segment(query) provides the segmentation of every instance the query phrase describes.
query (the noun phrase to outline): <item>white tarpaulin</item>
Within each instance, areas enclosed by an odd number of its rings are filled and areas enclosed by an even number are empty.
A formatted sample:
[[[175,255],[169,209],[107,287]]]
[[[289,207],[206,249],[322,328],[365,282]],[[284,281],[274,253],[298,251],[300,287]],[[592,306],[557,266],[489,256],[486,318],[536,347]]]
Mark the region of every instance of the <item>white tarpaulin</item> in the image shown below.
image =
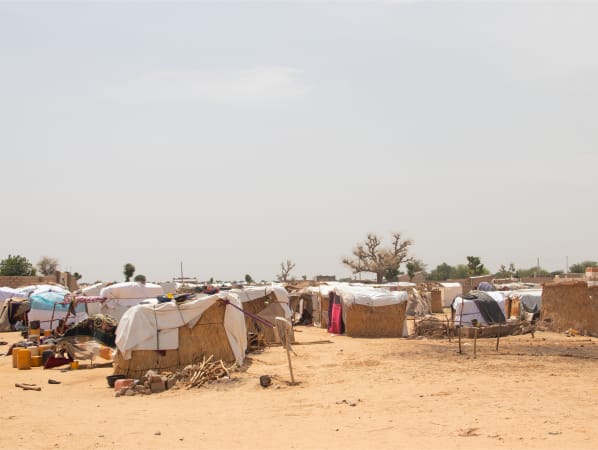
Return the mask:
[[[455,298],[462,295],[463,291],[462,285],[457,282],[442,282],[438,284],[440,284],[441,288],[441,298],[443,307],[450,307],[452,303]]]
[[[474,300],[463,299],[462,297],[457,297],[454,301],[452,307],[455,312],[455,325],[470,326],[473,319],[476,319],[479,324],[487,324],[480,312]],[[503,314],[506,318],[505,307],[505,300],[503,292],[499,291],[488,291],[483,293],[485,293],[494,299],[500,308]]]
[[[20,292],[16,289],[13,289],[9,287],[0,287],[0,309],[4,303],[6,299],[15,297],[18,298],[28,298],[28,295],[26,293]]]
[[[404,291],[391,291],[384,289],[361,286],[336,285],[333,290],[342,299],[343,307],[349,307],[354,304],[358,304],[375,307],[392,305],[407,301],[408,297],[408,293]]]
[[[103,288],[100,292],[100,296],[110,299],[145,299],[160,296],[165,294],[163,288],[159,284],[145,283],[146,284],[135,282],[124,282],[120,283],[117,283]]]
[[[243,303],[255,300],[266,296],[272,293],[275,295],[277,303],[282,309],[285,318],[291,320],[292,312],[289,305],[290,300],[287,291],[281,286],[265,286],[263,287],[253,286],[242,289],[234,289],[230,291],[238,296],[239,300]],[[265,313],[269,318],[263,317],[270,321],[276,316],[280,316],[280,311],[276,311],[275,316],[270,317],[271,316]],[[278,308],[272,308],[274,312]],[[258,315],[262,316],[262,311]]]
[[[183,326],[194,327],[203,313],[219,299],[228,300],[231,304],[241,308],[241,303],[236,295],[228,292],[223,292],[218,294],[186,302],[178,305],[174,302],[159,303],[154,305],[138,305],[131,308],[122,316],[116,331],[116,345],[125,359],[130,359],[134,350],[171,350],[179,348],[178,335],[178,328]],[[245,323],[244,314],[233,306],[227,305],[223,323],[231,348],[238,364],[242,364],[247,346],[247,333]]]

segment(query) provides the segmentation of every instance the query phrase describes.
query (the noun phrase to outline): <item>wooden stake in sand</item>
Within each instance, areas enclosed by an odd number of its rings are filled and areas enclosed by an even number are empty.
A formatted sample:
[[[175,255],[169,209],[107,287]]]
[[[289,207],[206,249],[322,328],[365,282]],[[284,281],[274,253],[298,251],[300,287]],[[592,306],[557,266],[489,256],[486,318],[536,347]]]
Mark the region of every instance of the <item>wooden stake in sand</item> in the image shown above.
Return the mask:
[[[290,322],[284,318],[280,317],[276,317],[276,323],[278,332],[282,345],[285,349],[287,354],[289,368],[291,380],[291,384],[295,385],[296,383],[293,372],[290,353],[292,351],[291,346],[291,328],[292,326]]]
[[[474,327],[474,359],[476,359],[477,355],[477,340],[478,328],[476,327]]]

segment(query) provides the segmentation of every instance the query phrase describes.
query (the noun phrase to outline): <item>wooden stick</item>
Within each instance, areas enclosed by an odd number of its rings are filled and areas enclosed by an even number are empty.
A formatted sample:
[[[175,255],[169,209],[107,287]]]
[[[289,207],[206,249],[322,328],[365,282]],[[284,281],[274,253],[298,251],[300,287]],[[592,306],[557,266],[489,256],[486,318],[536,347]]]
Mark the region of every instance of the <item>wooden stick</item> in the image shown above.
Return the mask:
[[[474,359],[478,358],[477,357],[477,340],[478,328],[476,327],[474,327]]]
[[[23,384],[19,383],[15,383],[15,387],[18,387],[23,389],[24,390],[41,391],[41,387],[36,386],[32,385]]]
[[[499,323],[497,334],[496,349],[497,353],[499,349],[499,345],[501,330],[501,325],[503,325]]]

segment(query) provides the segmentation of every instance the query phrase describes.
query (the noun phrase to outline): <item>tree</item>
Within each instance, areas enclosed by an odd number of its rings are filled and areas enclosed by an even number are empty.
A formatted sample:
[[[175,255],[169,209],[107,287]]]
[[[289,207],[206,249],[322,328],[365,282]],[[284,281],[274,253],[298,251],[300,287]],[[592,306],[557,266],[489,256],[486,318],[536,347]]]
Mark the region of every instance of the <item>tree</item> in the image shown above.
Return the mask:
[[[354,259],[344,258],[341,262],[349,267],[354,274],[365,272],[376,273],[377,283],[382,283],[386,275],[394,278],[399,272],[400,265],[404,262],[412,260],[408,256],[408,248],[412,245],[412,241],[408,239],[402,239],[400,232],[394,232],[391,246],[386,248],[381,247],[381,238],[372,233],[369,233],[365,242],[357,245],[353,250]]]
[[[0,262],[0,276],[32,276],[36,275],[36,270],[31,263],[25,257],[18,255],[13,256],[9,254],[7,258],[1,261]]]
[[[467,265],[461,264],[455,266],[451,266],[444,262],[431,271],[431,272],[428,278],[433,281],[444,281],[448,279],[458,279],[467,278],[469,275],[469,270]]]
[[[407,270],[407,273],[409,276],[411,282],[417,272],[424,272],[425,274],[426,265],[421,260],[417,259],[412,259],[411,261],[407,262],[406,266]]]
[[[467,256],[467,262],[468,272],[469,276],[475,276],[486,275],[490,273],[484,266],[481,262],[481,260],[479,257],[471,256]]]
[[[37,264],[37,267],[40,273],[45,276],[48,276],[56,273],[59,263],[57,259],[46,256],[43,256]]]
[[[139,274],[134,277],[134,282],[141,283],[141,284],[145,284],[146,282],[146,278],[144,275],[140,274]]]
[[[250,284],[254,282],[254,281],[251,276],[250,274],[246,274],[245,277],[245,282],[248,284]]]
[[[594,261],[582,261],[584,262],[577,263],[570,266],[569,271],[571,273],[585,273],[587,267],[598,267],[598,262]]]
[[[286,260],[286,262],[281,262],[281,271],[277,276],[278,281],[282,282],[286,282],[290,273],[296,265],[295,263],[294,263],[290,260]]]
[[[534,266],[528,269],[518,269],[515,275],[519,278],[527,277],[546,276],[550,276],[550,272],[547,270],[537,266]]]
[[[77,272],[74,272],[72,275],[77,281],[81,279],[82,277],[82,275]]]
[[[500,269],[496,274],[497,277],[507,278],[508,277],[513,277],[517,271],[514,264],[510,263],[508,268],[503,263],[500,267]]]
[[[135,271],[136,270],[134,265],[130,263],[128,263],[124,265],[124,268],[123,273],[125,277],[125,281],[130,281],[131,277],[134,275]]]

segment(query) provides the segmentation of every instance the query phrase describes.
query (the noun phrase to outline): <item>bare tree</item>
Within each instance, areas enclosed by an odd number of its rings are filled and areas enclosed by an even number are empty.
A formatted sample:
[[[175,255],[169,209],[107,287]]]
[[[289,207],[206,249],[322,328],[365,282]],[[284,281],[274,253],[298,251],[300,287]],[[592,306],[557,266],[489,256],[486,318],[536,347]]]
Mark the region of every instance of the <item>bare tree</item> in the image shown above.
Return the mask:
[[[56,273],[59,263],[57,259],[46,256],[43,256],[37,264],[39,270],[42,275],[47,276]]]
[[[288,260],[285,262],[281,262],[281,270],[280,274],[277,275],[277,279],[282,282],[286,282],[290,273],[296,265],[296,264],[291,261],[292,260]]]
[[[408,247],[412,245],[412,241],[408,239],[402,239],[400,231],[393,233],[392,246],[385,248],[381,247],[381,241],[380,237],[373,233],[369,233],[365,242],[357,245],[353,250],[354,259],[345,258],[341,261],[352,270],[354,274],[365,272],[375,273],[377,278],[377,283],[382,283],[386,273],[398,273],[400,265],[404,262],[412,260],[408,255]]]

